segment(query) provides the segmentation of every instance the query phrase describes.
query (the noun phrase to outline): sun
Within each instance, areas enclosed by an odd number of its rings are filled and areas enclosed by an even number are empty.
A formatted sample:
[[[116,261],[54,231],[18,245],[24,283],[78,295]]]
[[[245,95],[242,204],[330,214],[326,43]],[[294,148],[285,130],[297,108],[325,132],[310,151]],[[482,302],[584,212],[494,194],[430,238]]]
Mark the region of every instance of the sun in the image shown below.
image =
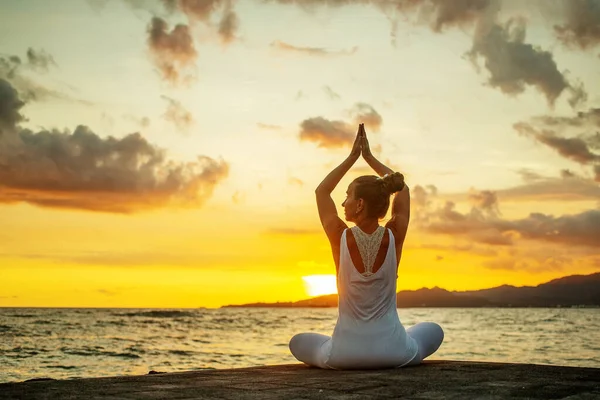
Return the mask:
[[[337,293],[336,277],[332,274],[328,275],[314,275],[306,276],[302,277],[305,287],[306,292],[310,296],[318,296]]]

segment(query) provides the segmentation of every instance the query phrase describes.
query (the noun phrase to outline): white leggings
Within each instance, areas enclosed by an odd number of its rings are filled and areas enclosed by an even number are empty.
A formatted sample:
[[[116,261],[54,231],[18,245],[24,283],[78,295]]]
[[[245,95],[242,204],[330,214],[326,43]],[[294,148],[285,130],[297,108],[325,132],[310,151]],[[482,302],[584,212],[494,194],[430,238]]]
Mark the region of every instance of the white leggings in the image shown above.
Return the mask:
[[[322,368],[330,368],[325,364],[330,342],[331,337],[326,335],[310,332],[312,333],[301,333],[296,335],[290,340],[289,347],[291,352],[297,360],[309,365]],[[407,366],[416,365],[420,363],[427,357],[434,353],[440,346],[444,338],[444,333],[442,329],[438,324],[431,322],[421,322],[405,330],[407,334],[417,342],[418,346],[418,352],[416,356]]]

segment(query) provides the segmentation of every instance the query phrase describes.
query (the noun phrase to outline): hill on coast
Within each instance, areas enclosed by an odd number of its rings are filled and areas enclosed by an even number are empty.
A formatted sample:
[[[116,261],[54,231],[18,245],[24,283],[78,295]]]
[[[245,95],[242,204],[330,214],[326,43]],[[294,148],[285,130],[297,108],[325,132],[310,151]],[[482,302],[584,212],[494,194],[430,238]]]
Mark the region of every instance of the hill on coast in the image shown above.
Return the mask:
[[[584,306],[591,307],[600,306],[600,272],[589,275],[573,275],[557,279],[535,286],[526,286],[518,287],[507,285],[486,289],[467,291],[449,291],[436,287],[430,289],[424,288],[412,291],[398,291],[397,296],[397,306],[401,308],[422,307],[567,307]],[[338,298],[337,293],[293,302],[261,303],[255,303],[236,305],[228,305],[223,307],[279,307],[283,308],[310,307],[322,308],[338,306]]]

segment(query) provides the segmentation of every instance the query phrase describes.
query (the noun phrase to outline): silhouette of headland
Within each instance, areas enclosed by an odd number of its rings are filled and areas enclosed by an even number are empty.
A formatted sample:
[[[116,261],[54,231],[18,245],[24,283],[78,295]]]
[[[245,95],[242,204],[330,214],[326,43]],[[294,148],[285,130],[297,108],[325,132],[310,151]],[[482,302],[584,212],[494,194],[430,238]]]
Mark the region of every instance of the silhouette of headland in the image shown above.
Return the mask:
[[[486,289],[469,291],[449,291],[436,287],[430,289],[424,288],[412,291],[398,291],[397,296],[397,307],[402,308],[427,307],[458,307],[462,308],[473,307],[600,307],[600,272],[589,275],[573,275],[557,279],[535,286],[528,286],[518,287],[507,285]],[[321,308],[338,307],[338,294],[331,294],[293,302],[261,303],[254,303],[224,306],[224,308],[235,307],[267,307],[296,308]]]

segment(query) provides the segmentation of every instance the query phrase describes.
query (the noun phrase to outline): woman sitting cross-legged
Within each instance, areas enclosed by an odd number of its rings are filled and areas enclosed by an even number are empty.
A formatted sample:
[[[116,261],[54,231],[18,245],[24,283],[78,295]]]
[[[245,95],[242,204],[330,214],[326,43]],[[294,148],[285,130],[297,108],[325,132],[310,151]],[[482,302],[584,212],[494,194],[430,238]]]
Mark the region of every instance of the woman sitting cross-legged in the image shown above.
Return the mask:
[[[418,364],[440,347],[444,337],[443,329],[437,324],[430,322],[421,322],[405,330],[398,316],[396,305],[397,271],[408,226],[410,211],[410,195],[402,174],[394,172],[379,161],[371,154],[364,126],[360,124],[350,156],[331,172],[326,177],[316,190],[316,194],[319,217],[330,242],[336,267],[339,307],[338,319],[331,337],[315,333],[301,333],[294,336],[289,343],[290,351],[298,360],[311,366],[334,369],[366,369],[399,367]],[[346,220],[355,224],[351,229],[339,218],[331,194],[341,179],[362,154],[365,160],[379,176],[360,176],[349,185],[343,206]],[[392,215],[385,227],[379,225],[379,221],[386,216],[393,192]]]

